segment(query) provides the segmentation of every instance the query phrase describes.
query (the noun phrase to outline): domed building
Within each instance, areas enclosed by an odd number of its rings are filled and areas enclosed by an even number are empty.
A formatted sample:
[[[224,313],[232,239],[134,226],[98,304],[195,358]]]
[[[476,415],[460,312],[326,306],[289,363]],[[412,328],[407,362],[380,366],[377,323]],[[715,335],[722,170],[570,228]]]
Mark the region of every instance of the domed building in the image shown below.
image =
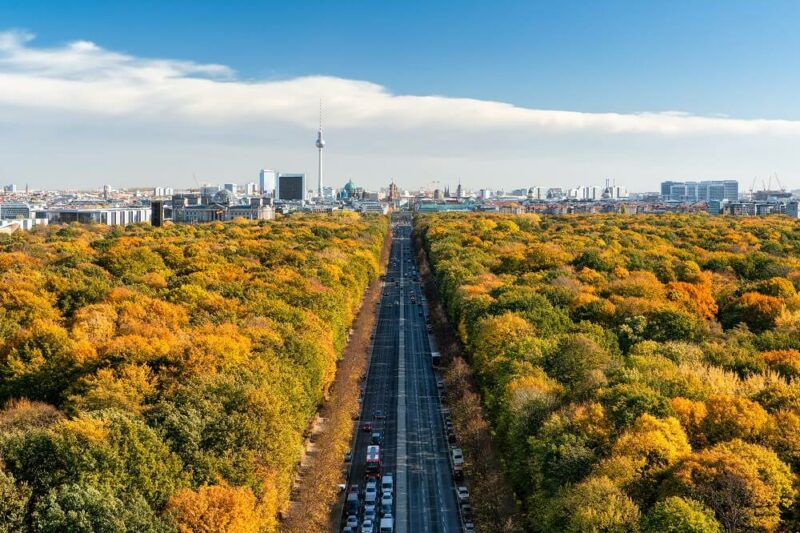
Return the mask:
[[[213,202],[222,205],[230,205],[236,202],[236,198],[233,192],[227,189],[222,189],[215,194],[213,198]]]
[[[345,185],[340,193],[341,200],[351,199],[356,188],[351,178]]]

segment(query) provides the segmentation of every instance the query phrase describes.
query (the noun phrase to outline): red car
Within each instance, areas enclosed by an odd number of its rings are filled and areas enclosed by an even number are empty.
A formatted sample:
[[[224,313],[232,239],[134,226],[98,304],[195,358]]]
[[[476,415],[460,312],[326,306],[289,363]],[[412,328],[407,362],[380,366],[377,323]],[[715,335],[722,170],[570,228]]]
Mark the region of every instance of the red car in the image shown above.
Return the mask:
[[[373,430],[373,423],[371,422],[367,422],[363,424],[362,425],[362,431],[367,432],[372,432]]]

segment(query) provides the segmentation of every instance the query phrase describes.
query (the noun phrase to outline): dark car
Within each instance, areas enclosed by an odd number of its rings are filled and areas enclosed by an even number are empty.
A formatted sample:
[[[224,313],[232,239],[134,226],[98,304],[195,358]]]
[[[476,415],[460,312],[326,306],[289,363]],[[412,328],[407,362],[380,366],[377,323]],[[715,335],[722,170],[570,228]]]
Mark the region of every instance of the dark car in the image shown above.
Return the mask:
[[[382,410],[376,410],[374,415],[375,419],[380,420],[382,420],[386,418],[386,416]]]
[[[381,432],[373,432],[370,439],[370,443],[374,445],[381,445],[383,441],[383,437]]]
[[[366,422],[362,424],[362,431],[367,432],[372,432],[373,430],[373,423],[371,422]]]

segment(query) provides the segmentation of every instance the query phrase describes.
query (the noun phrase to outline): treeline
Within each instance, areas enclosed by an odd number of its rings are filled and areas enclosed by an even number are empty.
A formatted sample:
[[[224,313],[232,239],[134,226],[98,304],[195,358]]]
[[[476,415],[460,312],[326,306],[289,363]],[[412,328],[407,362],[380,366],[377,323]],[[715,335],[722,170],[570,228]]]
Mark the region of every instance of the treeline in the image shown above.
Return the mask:
[[[416,229],[423,238],[447,310],[470,356],[510,479],[526,510],[530,530],[545,532],[644,532],[800,531],[797,483],[800,470],[800,223],[782,216],[738,219],[697,215],[540,217],[532,215],[435,214],[417,218]]]
[[[337,362],[364,289],[378,274],[378,256],[389,225],[385,217],[298,216],[263,223],[239,222],[192,226],[110,228],[101,226],[70,226],[0,237],[0,425],[0,531],[119,531],[142,532],[183,531],[275,531],[278,513],[284,509],[302,446],[302,435],[334,377]]]

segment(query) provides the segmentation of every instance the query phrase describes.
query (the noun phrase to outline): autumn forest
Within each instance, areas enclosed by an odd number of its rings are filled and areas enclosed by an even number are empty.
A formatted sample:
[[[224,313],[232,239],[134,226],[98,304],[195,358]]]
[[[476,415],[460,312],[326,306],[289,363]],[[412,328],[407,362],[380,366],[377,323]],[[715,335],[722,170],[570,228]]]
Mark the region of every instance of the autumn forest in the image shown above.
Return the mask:
[[[697,215],[634,216],[606,215],[540,217],[536,215],[438,214],[419,217],[415,223],[430,259],[440,295],[475,373],[507,474],[527,516],[527,527],[537,532],[668,532],[798,531],[800,525],[797,479],[800,463],[800,224],[785,217],[734,218]]]
[[[0,531],[77,531],[275,531],[277,514],[287,505],[293,473],[301,454],[303,434],[330,384],[364,289],[378,274],[378,258],[389,225],[385,217],[333,216],[294,216],[266,223],[238,222],[192,226],[64,226],[0,237],[0,434]]]
[[[697,215],[587,215],[550,217],[474,213],[419,215],[414,222],[431,267],[437,291],[474,374],[503,469],[524,513],[526,529],[536,532],[739,532],[800,531],[800,224],[785,217],[734,218]],[[155,227],[55,226],[0,237],[0,531],[128,531],[133,532],[276,531],[287,504],[307,428],[330,387],[364,290],[380,274],[379,257],[390,226],[386,216],[294,215],[273,221]]]

